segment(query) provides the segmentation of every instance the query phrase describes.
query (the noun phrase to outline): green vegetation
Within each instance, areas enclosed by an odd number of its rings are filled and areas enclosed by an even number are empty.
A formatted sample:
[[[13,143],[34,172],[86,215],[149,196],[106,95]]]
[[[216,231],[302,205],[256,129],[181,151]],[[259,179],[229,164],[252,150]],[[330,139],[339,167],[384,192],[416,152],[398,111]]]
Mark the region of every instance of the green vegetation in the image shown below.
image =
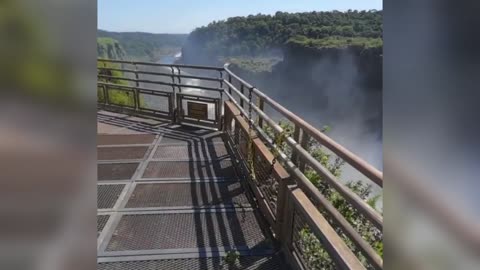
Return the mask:
[[[244,70],[247,70],[254,73],[261,72],[271,72],[274,65],[281,61],[282,59],[278,57],[227,57],[219,59],[223,62],[228,62]]]
[[[135,32],[111,32],[100,30],[98,30],[97,37],[102,38],[113,39],[117,41],[125,51],[125,57],[132,60],[145,61],[151,61],[155,62],[159,60],[160,57],[173,54],[180,50],[187,37],[187,34],[158,34]]]
[[[234,269],[239,269],[236,264],[239,262],[240,254],[238,251],[229,251],[225,257],[224,256],[224,261],[227,265],[228,268],[233,270]]]
[[[120,87],[108,86],[108,99],[109,103],[113,104],[134,107],[135,103],[134,97],[132,92],[124,90]],[[102,69],[102,67],[113,68],[120,68],[119,64],[103,62],[97,62],[98,72],[99,75],[114,77],[123,77],[123,72],[119,71],[113,71]],[[100,82],[110,83],[112,84],[128,86],[128,82],[123,80],[99,77],[98,80]],[[105,95],[103,89],[104,86],[98,86],[97,91],[97,95],[98,101],[102,102],[105,101]]]
[[[309,40],[305,45],[312,44],[324,46],[344,46],[350,43],[368,45],[379,44],[376,40],[382,38],[382,11],[350,11],[344,12],[335,11],[327,12],[316,12],[294,13],[277,12],[274,16],[261,14],[244,17],[233,17],[223,21],[213,22],[206,26],[195,29],[190,35],[186,44],[185,48],[217,56],[230,56],[249,55],[254,56],[263,54],[274,48],[279,48],[292,38],[297,37],[290,41],[299,41],[297,36],[303,36]]]
[[[335,36],[318,39],[314,39],[301,35],[289,39],[286,44],[289,46],[302,47],[319,49],[324,48],[342,48],[351,47],[374,48],[383,47],[383,40],[380,38],[353,37],[347,37]]]
[[[101,37],[97,39],[97,57],[101,58],[112,59],[124,59],[126,55],[125,52],[122,47],[117,40],[111,38],[107,38]]]
[[[350,204],[317,173],[312,169],[307,166],[305,175],[332,204],[347,220],[356,230],[377,252],[381,256],[383,256],[383,233],[372,224]],[[303,256],[307,264],[309,269],[337,269],[327,252],[326,252],[318,238],[312,233],[308,227],[304,227],[299,233],[299,240],[297,244],[303,252]],[[346,162],[324,150],[319,143],[311,139],[307,146],[311,155],[333,174],[337,179],[341,177],[343,167]],[[376,203],[381,199],[381,194],[372,196],[372,185],[359,181],[350,181],[345,185],[376,210]],[[368,269],[374,269],[366,261],[364,257],[354,245],[352,241],[346,237],[342,230],[334,221],[323,209],[319,209],[331,225],[360,260]],[[286,131],[286,135],[293,136],[293,127],[289,122],[280,121],[279,125]],[[280,146],[287,155],[291,156],[291,150],[285,142]],[[264,129],[268,135],[273,138],[275,133],[269,126]],[[324,127],[321,132],[327,132],[330,127]]]

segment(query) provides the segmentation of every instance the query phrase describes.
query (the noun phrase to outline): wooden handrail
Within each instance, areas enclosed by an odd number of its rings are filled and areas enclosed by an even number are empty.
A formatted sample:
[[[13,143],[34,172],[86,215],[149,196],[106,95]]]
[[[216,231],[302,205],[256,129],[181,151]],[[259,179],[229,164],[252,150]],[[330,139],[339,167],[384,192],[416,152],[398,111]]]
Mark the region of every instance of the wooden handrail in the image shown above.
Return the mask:
[[[349,248],[314,205],[310,201],[308,197],[299,189],[296,189],[291,192],[292,200],[295,205],[294,209],[299,211],[300,213],[305,219],[313,233],[315,235],[319,238],[323,246],[326,250],[339,269],[351,270],[366,269]]]
[[[242,84],[249,88],[251,88],[254,93],[265,102],[288,119],[300,127],[305,131],[313,138],[336,154],[375,183],[381,187],[383,187],[383,173],[344,147],[337,143],[326,135],[287,109],[269,97],[259,90],[248,83],[228,69],[229,64],[227,63],[224,67],[226,72],[236,79]]]
[[[347,201],[353,205],[374,224],[377,228],[382,229],[383,227],[383,220],[382,216],[356,194],[341,182],[317,160],[311,156],[312,155],[291,137],[287,137],[286,141],[313,169],[324,177],[330,185],[332,185]],[[269,117],[254,104],[250,104],[253,110],[270,126],[279,134],[285,131],[278,125],[278,124]],[[249,102],[248,98],[243,95],[235,86],[226,81],[223,82],[232,90],[235,91],[238,96],[245,101]],[[278,150],[278,146],[273,146]]]

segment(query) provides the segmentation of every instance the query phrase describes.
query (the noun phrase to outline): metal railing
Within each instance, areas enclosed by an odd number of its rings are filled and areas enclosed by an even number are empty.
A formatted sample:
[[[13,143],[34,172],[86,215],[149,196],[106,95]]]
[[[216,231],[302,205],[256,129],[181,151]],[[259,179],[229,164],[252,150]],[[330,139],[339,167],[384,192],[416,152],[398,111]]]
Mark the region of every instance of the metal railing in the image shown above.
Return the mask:
[[[223,68],[186,65],[171,65],[143,62],[103,59],[98,59],[98,67],[99,107],[113,109],[133,113],[168,119],[174,122],[194,124],[216,128],[221,128],[221,102],[223,94]],[[191,104],[203,104],[207,106],[209,111],[203,118],[199,118],[189,113],[188,107]],[[193,75],[185,72],[187,70],[209,71],[217,73],[219,77]],[[213,93],[209,97],[185,94],[184,89],[194,89]],[[182,83],[186,80],[195,80],[219,85],[199,85]],[[149,69],[163,67],[171,72],[153,71]],[[111,97],[114,93],[120,98],[120,102]]]
[[[316,255],[309,255],[304,245],[317,245],[326,251],[338,269],[361,269],[365,268],[358,257],[358,251],[364,257],[367,265],[376,269],[383,269],[383,261],[381,257],[356,229],[305,175],[307,167],[320,175],[322,180],[335,190],[360,214],[381,232],[383,225],[383,216],[338,179],[316,159],[310,153],[308,147],[309,140],[314,140],[356,169],[381,188],[383,187],[383,174],[379,171],[308,123],[279,104],[232,72],[226,64],[223,68],[186,65],[172,65],[138,62],[98,59],[100,63],[114,63],[122,66],[99,66],[99,79],[106,80],[98,85],[103,88],[105,101],[98,104],[109,105],[109,91],[121,90],[133,92],[135,105],[128,108],[136,113],[162,114],[174,121],[221,127],[229,135],[245,171],[244,175],[255,175],[248,182],[257,200],[262,213],[270,224],[276,237],[280,242],[291,265],[299,269],[318,269],[323,262],[316,262]],[[183,113],[183,98],[190,100],[215,103],[215,119],[210,122],[190,119]],[[276,135],[285,135],[286,131],[265,112],[266,105],[291,122],[296,129],[292,136],[286,135],[284,141],[291,150],[286,152],[284,145],[277,145]],[[168,113],[143,107],[140,96],[141,94],[160,95],[168,100]],[[184,88],[199,89],[218,94],[217,98],[181,93]],[[218,72],[218,77],[205,76],[182,73],[186,69],[214,72]],[[204,85],[190,85],[182,83],[182,79],[191,79],[214,84],[218,83],[218,88]],[[169,68],[171,72],[157,72],[138,69],[143,66],[156,66]],[[143,75],[171,78],[170,82],[153,79],[139,78]],[[170,87],[171,90],[147,88],[139,84],[152,84],[161,87]],[[134,78],[119,76],[113,76],[112,71],[133,74]],[[111,81],[125,81],[136,85],[119,85]],[[246,162],[250,157],[254,161],[252,168]],[[253,142],[253,150],[247,148],[248,142]],[[274,156],[279,161],[272,167]],[[267,131],[267,125],[276,136]],[[249,108],[255,115],[248,112]]]
[[[379,187],[383,187],[383,174],[354,154],[346,149],[318,130],[245,81],[229,70],[228,64],[224,66],[227,77],[224,81],[226,89],[225,94],[246,122],[243,126],[247,126],[249,121],[253,128],[257,137],[271,149],[279,153],[278,158],[298,187],[310,200],[313,204],[322,209],[332,221],[346,236],[361,253],[370,265],[377,269],[383,269],[383,260],[379,255],[360,234],[318,189],[305,175],[305,164],[317,173],[365,218],[381,232],[383,225],[383,217],[365,201],[339,180],[326,168],[308,152],[306,145],[309,137],[328,149],[363,174]],[[269,136],[265,130],[265,123],[278,135],[285,134],[285,130],[265,112],[265,104],[269,105],[274,110],[287,119],[296,127],[293,137],[287,136],[284,141],[292,149],[290,154],[285,153],[281,145],[275,145],[275,136]],[[292,194],[287,187],[280,187],[285,184],[280,182],[280,186],[277,190],[276,202],[271,202],[266,204],[282,204],[275,207],[278,209],[289,208],[284,204]],[[288,219],[292,219],[293,211],[283,213],[270,209],[265,213],[273,213],[269,220],[273,220],[273,223],[280,222],[287,222]],[[286,245],[286,249],[293,250],[293,245],[288,246],[288,237],[292,236],[291,228],[287,226],[286,231],[277,230],[278,235],[290,235],[281,242]],[[257,117],[248,118],[247,107],[255,112]],[[264,199],[270,196],[266,191],[257,198]],[[351,256],[347,253],[342,254],[346,258]],[[271,224],[278,228],[282,224]],[[337,261],[337,265],[342,265],[343,261]],[[328,253],[334,257],[339,254]],[[247,97],[247,90],[249,95],[254,96],[251,98]],[[248,130],[243,130],[244,134],[248,134]],[[230,125],[226,121],[225,128]]]

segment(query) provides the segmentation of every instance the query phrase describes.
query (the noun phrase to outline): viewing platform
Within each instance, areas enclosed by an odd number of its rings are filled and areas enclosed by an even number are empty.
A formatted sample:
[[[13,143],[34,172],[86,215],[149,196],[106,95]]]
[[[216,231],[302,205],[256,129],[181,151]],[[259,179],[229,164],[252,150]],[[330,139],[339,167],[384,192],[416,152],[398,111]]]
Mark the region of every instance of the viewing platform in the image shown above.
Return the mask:
[[[370,179],[373,184],[383,187],[383,174],[231,72],[228,68],[157,64],[99,59],[98,104],[97,122],[98,188],[97,228],[98,232],[98,269],[331,269],[383,269],[383,259],[350,223],[305,175],[308,169],[317,173],[381,234],[383,219],[381,215],[327,170],[308,151],[309,140],[315,140]],[[294,128],[290,134],[269,117],[269,110],[275,110],[291,122]]]

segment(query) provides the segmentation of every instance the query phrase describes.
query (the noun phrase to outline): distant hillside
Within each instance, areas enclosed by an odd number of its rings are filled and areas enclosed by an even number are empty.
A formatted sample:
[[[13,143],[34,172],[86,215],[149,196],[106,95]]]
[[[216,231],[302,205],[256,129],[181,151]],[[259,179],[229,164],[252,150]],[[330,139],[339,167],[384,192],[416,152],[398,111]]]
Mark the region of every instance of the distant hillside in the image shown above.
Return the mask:
[[[182,47],[188,35],[186,34],[157,34],[137,32],[111,32],[102,30],[98,30],[97,37],[102,38],[109,38],[117,40],[126,53],[126,58],[134,60],[147,61],[158,61],[162,56],[171,55],[181,50]]]
[[[122,47],[117,40],[110,38],[100,37],[102,38],[97,38],[97,54],[99,58],[116,59],[125,59],[126,54]]]
[[[206,26],[195,29],[190,35],[183,48],[183,58],[188,62],[213,62],[220,57],[243,56],[255,57],[268,55],[275,51],[281,50],[289,43],[298,46],[321,48],[334,48],[355,46],[374,47],[382,47],[382,11],[349,11],[345,12],[334,11],[324,12],[314,12],[292,13],[278,12],[274,15],[251,15],[244,17],[233,17],[226,20],[212,22]]]

